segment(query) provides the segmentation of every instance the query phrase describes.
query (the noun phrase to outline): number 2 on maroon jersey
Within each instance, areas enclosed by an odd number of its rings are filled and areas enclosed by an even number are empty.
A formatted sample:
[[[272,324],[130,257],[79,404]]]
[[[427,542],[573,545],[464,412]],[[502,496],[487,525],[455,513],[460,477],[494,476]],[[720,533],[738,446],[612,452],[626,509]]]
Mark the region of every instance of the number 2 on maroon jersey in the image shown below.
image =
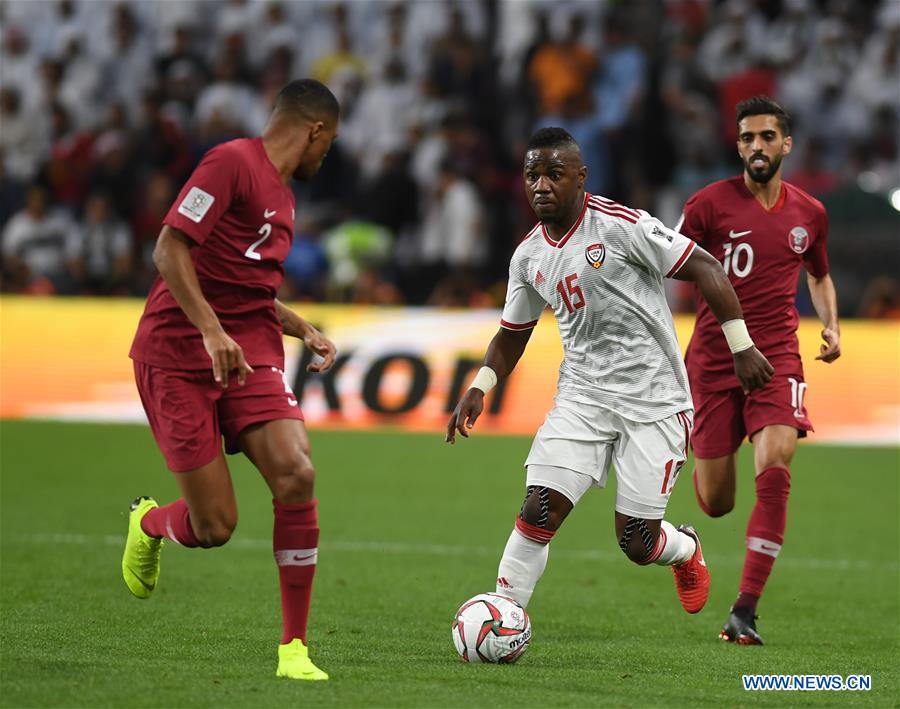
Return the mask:
[[[568,312],[571,314],[576,310],[582,308],[586,304],[582,289],[576,284],[577,274],[573,273],[557,283],[556,289],[560,294]],[[569,296],[576,296],[578,300],[573,303]]]
[[[258,231],[258,234],[262,235],[261,238],[256,241],[246,250],[244,255],[248,258],[255,260],[261,260],[262,256],[256,249],[261,246],[264,241],[271,235],[272,227],[270,223],[267,222],[262,225]]]

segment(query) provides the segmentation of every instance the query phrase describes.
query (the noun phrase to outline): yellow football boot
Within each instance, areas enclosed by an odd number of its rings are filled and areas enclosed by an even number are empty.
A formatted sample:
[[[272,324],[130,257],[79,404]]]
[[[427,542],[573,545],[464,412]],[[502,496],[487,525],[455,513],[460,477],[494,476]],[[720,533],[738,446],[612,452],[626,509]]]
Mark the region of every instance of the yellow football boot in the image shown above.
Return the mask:
[[[122,562],[123,577],[128,588],[134,596],[143,599],[148,599],[156,587],[160,571],[160,556],[163,540],[148,536],[141,528],[141,520],[148,511],[158,507],[157,502],[150,497],[139,497],[131,504],[128,531]]]
[[[278,651],[279,661],[276,676],[304,680],[329,680],[329,675],[315,666],[308,656],[308,649],[300,639],[296,638],[289,643],[279,645]]]

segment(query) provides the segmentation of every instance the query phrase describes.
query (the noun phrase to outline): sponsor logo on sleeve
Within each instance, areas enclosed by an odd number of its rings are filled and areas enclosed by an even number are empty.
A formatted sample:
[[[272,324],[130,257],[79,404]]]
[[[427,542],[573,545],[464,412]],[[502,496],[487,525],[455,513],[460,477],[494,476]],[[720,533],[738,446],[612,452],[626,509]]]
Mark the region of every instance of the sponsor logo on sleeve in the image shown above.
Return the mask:
[[[805,252],[809,245],[809,236],[807,230],[801,226],[796,226],[789,231],[789,247],[796,253],[801,254]]]
[[[673,241],[673,237],[671,233],[663,229],[658,226],[653,226],[650,233],[654,236],[667,240],[671,244]]]
[[[599,269],[603,264],[605,260],[606,252],[605,246],[601,243],[596,243],[588,246],[585,250],[585,255],[588,263],[595,269]]]
[[[214,196],[197,187],[192,187],[187,194],[177,210],[179,213],[197,223],[201,221],[209,210],[215,200]]]

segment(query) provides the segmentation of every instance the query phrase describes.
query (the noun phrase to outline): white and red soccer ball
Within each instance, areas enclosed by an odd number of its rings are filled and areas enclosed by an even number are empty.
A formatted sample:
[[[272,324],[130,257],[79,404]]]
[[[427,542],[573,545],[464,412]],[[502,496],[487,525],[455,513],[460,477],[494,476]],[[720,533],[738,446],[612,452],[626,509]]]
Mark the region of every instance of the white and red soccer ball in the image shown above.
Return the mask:
[[[463,661],[506,664],[515,662],[524,654],[529,645],[532,631],[529,617],[524,608],[511,598],[493,593],[482,593],[468,600],[457,610],[452,625],[452,638],[457,651]]]

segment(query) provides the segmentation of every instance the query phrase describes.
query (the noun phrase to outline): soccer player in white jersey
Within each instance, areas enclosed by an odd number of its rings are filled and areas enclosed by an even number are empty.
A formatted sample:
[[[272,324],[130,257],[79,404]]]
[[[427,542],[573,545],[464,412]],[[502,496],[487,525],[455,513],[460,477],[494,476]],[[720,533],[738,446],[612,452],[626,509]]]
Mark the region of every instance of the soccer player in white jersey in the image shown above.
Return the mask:
[[[481,413],[485,394],[515,367],[545,306],[553,309],[565,349],[555,403],[537,434],[526,462],[526,496],[499,565],[497,591],[526,606],[547,563],[549,542],[583,494],[591,487],[605,487],[610,464],[615,464],[617,479],[615,526],[619,547],[633,563],[671,566],[682,607],[691,614],[702,610],[709,594],[709,577],[696,531],[689,526],[675,527],[663,518],[671,491],[686,458],[693,417],[692,396],[663,287],[664,276],[694,281],[720,323],[732,349],[736,374],[746,391],[761,387],[772,377],[772,367],[749,339],[737,297],[721,265],[693,241],[669,229],[648,214],[584,192],[587,173],[578,145],[563,128],[542,128],[532,136],[524,159],[525,193],[539,221],[513,255],[501,326],[490,344],[481,369],[449,419],[446,441],[454,444],[457,431],[465,438]]]

